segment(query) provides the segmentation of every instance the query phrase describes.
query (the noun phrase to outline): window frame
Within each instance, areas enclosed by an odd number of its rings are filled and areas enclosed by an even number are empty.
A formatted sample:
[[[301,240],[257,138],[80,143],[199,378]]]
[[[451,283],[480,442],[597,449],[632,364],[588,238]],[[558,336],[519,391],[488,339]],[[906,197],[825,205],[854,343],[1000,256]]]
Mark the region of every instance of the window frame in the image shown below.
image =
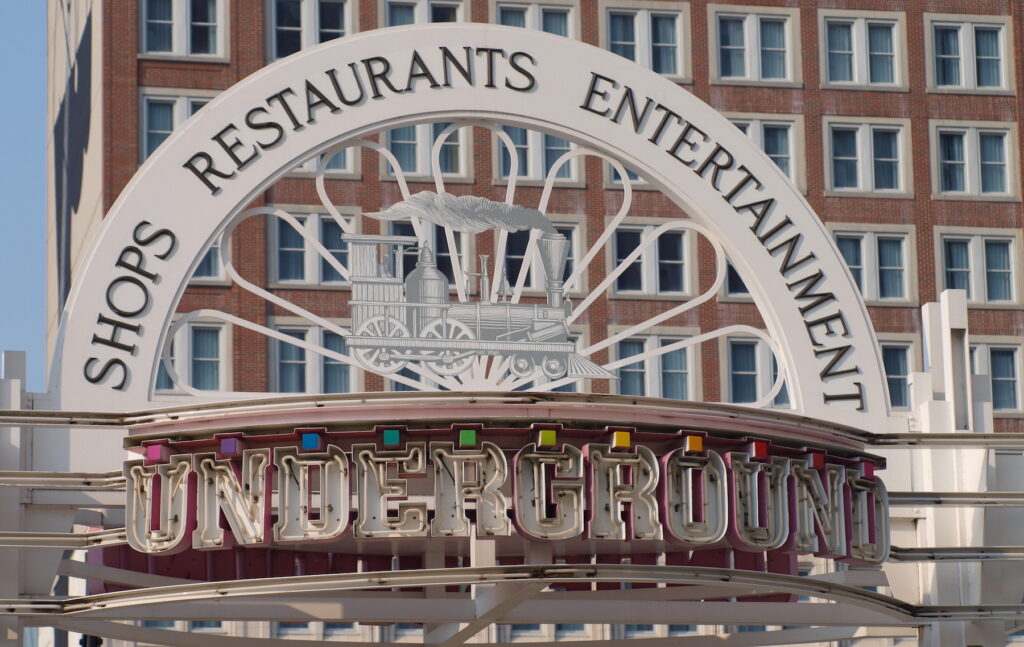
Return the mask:
[[[308,320],[293,316],[276,316],[268,323],[268,327],[280,332],[292,330],[306,333],[305,342],[324,347],[323,341],[326,330],[319,326],[309,324]],[[310,351],[306,351],[304,373],[307,390],[297,393],[316,394],[323,394],[323,368],[324,356]],[[268,390],[273,393],[280,393],[280,367],[279,344],[284,343],[280,340],[268,337]],[[364,371],[356,364],[348,365],[349,393],[360,392],[364,389]],[[351,328],[351,319],[331,318],[327,319],[340,327]]]
[[[320,0],[301,0],[300,39],[301,43],[299,51],[320,44],[319,37],[319,8]],[[276,54],[277,46],[277,32],[276,9],[277,4],[275,0],[264,0],[264,11],[266,20],[265,31],[265,59],[268,64],[279,59]],[[344,4],[343,12],[346,28],[342,38],[359,32],[358,17],[358,11],[353,11],[352,5],[355,0],[343,0]]]
[[[708,4],[707,8],[708,60],[709,83],[713,85],[730,85],[772,87],[803,87],[802,65],[801,18],[799,8],[793,7],[746,5]],[[760,46],[755,44],[760,42],[760,20],[765,19],[785,19],[786,57],[787,73],[785,79],[761,79],[761,67]],[[744,19],[744,52],[745,72],[744,76],[721,77],[721,65],[719,53],[719,17],[736,17]],[[754,76],[751,70],[758,70]]]
[[[527,132],[527,142],[525,152],[526,157],[527,175],[517,175],[516,180],[517,186],[543,186],[547,180],[547,171],[545,171],[545,133],[527,128],[509,125],[510,127],[521,128]],[[491,132],[490,138],[492,149],[492,184],[504,186],[508,183],[509,176],[502,174],[502,159],[505,148],[505,144],[497,132]],[[581,157],[575,157],[568,161],[569,177],[562,178],[556,177],[552,180],[554,185],[562,187],[576,187],[583,188],[586,184],[580,173]],[[577,146],[569,141],[570,151]]]
[[[664,78],[680,83],[688,84],[693,82],[693,71],[691,6],[689,2],[669,3],[645,0],[598,0],[598,12],[599,42],[602,49],[610,52],[610,14],[616,12],[633,14],[635,19],[637,46],[637,56],[635,62],[653,71],[651,53],[653,44],[650,38],[651,17],[657,15],[671,15],[676,17],[677,50],[676,55],[677,72],[673,74],[661,74]]]
[[[1015,47],[1012,17],[1007,15],[953,14],[924,12],[923,16],[925,48],[926,91],[931,93],[1004,95],[1013,95],[1016,91],[1016,74],[1014,60]],[[976,83],[976,55],[974,30],[979,27],[998,27],[1000,31],[1001,65],[1001,75],[1002,85],[998,87],[978,87]],[[935,27],[954,26],[960,29],[959,39],[961,68],[959,85],[938,85],[936,81],[935,58]],[[970,27],[970,37],[965,36],[965,27]]]
[[[699,262],[697,255],[696,231],[690,230],[676,230],[668,233],[683,233],[683,277],[684,287],[683,291],[659,291],[650,286],[657,286],[658,276],[657,241],[647,248],[638,259],[642,267],[642,289],[638,291],[619,291],[614,280],[607,288],[608,298],[643,300],[660,300],[667,296],[689,298],[697,295],[697,266]],[[676,219],[682,219],[681,214],[679,218],[626,217],[617,230],[641,230],[641,239],[659,226]],[[606,276],[612,272],[617,265],[616,258],[616,238],[614,232],[609,241],[611,245],[610,252],[605,254]],[[611,222],[610,216],[606,220],[606,227]]]
[[[1001,309],[1018,309],[1022,303],[1021,294],[1024,284],[1022,280],[1021,243],[1021,230],[1012,228],[982,228],[935,226],[934,231],[935,249],[936,285],[940,290],[945,288],[946,284],[945,242],[949,240],[961,240],[968,241],[970,293],[966,301],[969,308]],[[985,241],[1008,241],[1010,245],[1010,279],[1011,299],[1006,301],[987,301],[987,273],[984,246]],[[986,295],[979,300],[979,295]]]
[[[907,353],[907,407],[897,407],[892,405],[887,382],[885,392],[892,412],[898,415],[910,415],[913,410],[913,394],[911,390],[911,379],[913,374],[922,370],[923,359],[921,355],[921,344],[917,335],[913,333],[886,333],[878,335],[879,357],[884,361],[882,352],[884,347],[896,347],[905,348]],[[885,373],[887,379],[889,373]],[[885,372],[884,363],[882,367]]]
[[[1015,202],[1020,200],[1020,187],[1018,151],[1018,127],[1015,121],[1001,122],[929,119],[930,164],[931,176],[931,199],[936,200],[953,200],[1007,202]],[[993,192],[981,193],[981,166],[980,135],[995,133],[1004,134],[1006,177],[1007,192],[997,193]],[[965,174],[964,183],[965,191],[941,191],[941,164],[940,135],[945,133],[963,133],[965,137],[964,154]]]
[[[566,11],[568,15],[568,22],[569,32],[567,38],[578,40],[581,32],[580,17],[580,6],[578,0],[547,0],[540,2],[535,2],[527,0],[489,0],[488,5],[491,24],[500,25],[499,13],[502,8],[520,8],[526,10],[526,28],[542,31],[543,11],[547,9],[552,10]]]
[[[660,347],[663,340],[671,343],[695,336],[701,332],[696,327],[654,326],[645,330],[643,334],[634,335],[621,341],[644,341],[644,353],[651,349]],[[686,387],[688,398],[680,401],[698,401],[703,399],[703,382],[701,364],[701,344],[696,344],[686,348]],[[631,397],[645,397],[662,398],[662,355],[644,360],[644,385],[645,395]],[[609,347],[609,357],[611,361],[619,361],[619,342]],[[607,328],[610,337],[626,330],[629,326],[611,325]],[[611,391],[621,395],[620,380],[612,380]]]
[[[839,254],[837,236],[857,236],[862,238],[862,259],[864,270],[862,281],[861,297],[867,305],[882,307],[910,307],[918,305],[918,274],[916,244],[916,227],[912,225],[896,225],[830,222],[826,226]],[[879,296],[879,270],[877,258],[877,244],[879,238],[899,238],[903,240],[904,280],[904,297],[900,298],[889,297],[883,298]]]
[[[158,101],[173,103],[173,126],[168,138],[172,136],[193,114],[191,108],[193,103],[200,102],[207,104],[221,93],[217,90],[210,90],[144,86],[140,86],[138,92],[138,115],[139,123],[137,140],[138,150],[138,161],[140,165],[146,161],[150,155],[157,151],[148,152],[147,134],[149,130],[149,124],[148,107],[149,103]]]
[[[991,382],[991,350],[1012,350],[1015,355],[1014,359],[1016,387],[1015,391],[1016,403],[1016,408],[1007,408],[995,409],[994,392],[990,392],[992,399],[991,403],[994,418],[1020,418],[1024,413],[1022,378],[1024,367],[1024,339],[1018,336],[970,335],[968,339],[969,353],[969,359],[972,375],[987,375]]]
[[[586,243],[587,239],[586,230],[586,220],[584,216],[576,214],[546,214],[554,227],[563,229],[568,228],[572,229],[570,252],[573,262],[578,266],[587,252]],[[544,287],[535,285],[534,279],[540,266],[539,260],[534,259],[530,274],[524,286],[523,294],[530,296],[542,296],[546,294]],[[588,289],[587,272],[582,275],[577,289],[565,293],[566,295],[575,297],[587,295]],[[498,237],[496,230],[492,236],[493,249],[496,249]],[[515,277],[509,277],[509,282],[514,285]]]
[[[807,195],[806,152],[805,118],[803,114],[741,112],[722,111],[722,114],[734,124],[743,123],[758,130],[756,138],[748,131],[747,135],[763,152],[763,126],[784,125],[789,126],[791,168],[789,179],[801,193]]]
[[[414,24],[429,24],[430,9],[433,5],[450,6],[456,8],[456,22],[469,22],[467,15],[469,8],[467,0],[378,0],[378,28],[388,27],[388,8],[390,4],[414,5]]]
[[[174,334],[171,361],[176,373],[187,384],[192,385],[193,343],[193,329],[216,329],[218,333],[218,390],[195,389],[213,394],[212,393],[231,391],[233,374],[232,357],[232,325],[216,320],[199,319],[181,326]],[[186,392],[180,388],[162,389],[157,388],[162,361],[160,361],[163,347],[159,349],[152,379],[152,388],[154,396],[165,395],[180,395]]]
[[[214,53],[191,53],[191,4],[189,0],[170,0],[172,4],[171,29],[171,51],[148,51],[147,35],[147,0],[138,0],[138,58],[143,59],[172,59],[187,60],[191,62],[213,62],[224,63],[229,61],[228,48],[227,44],[231,42],[230,37],[229,11],[227,9],[228,0],[216,0],[216,32]]]
[[[820,87],[824,89],[845,90],[862,90],[900,92],[909,92],[909,67],[907,53],[907,37],[906,14],[901,12],[835,9],[822,8],[817,11],[820,43],[819,52]],[[830,81],[828,77],[828,55],[827,26],[829,22],[843,22],[853,24],[853,81]],[[882,23],[891,24],[893,29],[894,58],[893,65],[894,83],[871,83],[870,78],[868,39],[868,25]]]
[[[266,235],[267,243],[267,279],[269,287],[273,289],[289,289],[348,290],[351,286],[350,280],[326,281],[322,280],[321,255],[303,239],[304,278],[300,280],[280,280],[279,275],[279,267],[278,254],[279,250],[278,223],[290,226],[278,217],[268,216],[265,220],[267,227]],[[310,205],[274,204],[273,207],[280,209],[299,219],[304,219],[304,226],[307,232],[320,240],[320,221],[333,219],[325,209]],[[360,232],[361,220],[361,211],[359,207],[339,206],[339,213],[351,223],[356,233]]]
[[[751,406],[753,402],[733,402],[732,385],[731,345],[735,342],[756,344],[755,352],[756,366],[755,377],[757,388],[755,402],[770,391],[774,382],[772,375],[772,361],[773,355],[770,348],[766,342],[760,338],[741,334],[723,336],[719,338],[720,384],[720,401],[725,404],[740,406]],[[773,400],[767,404],[766,408],[787,410],[795,407],[793,399],[792,386],[788,381],[784,381],[782,388]],[[775,401],[785,392],[787,399],[786,403],[779,403]]]
[[[385,147],[390,151],[392,131],[405,127],[415,128],[416,137],[415,141],[417,168],[413,171],[403,171],[406,182],[432,182],[434,177],[430,169],[431,165],[432,146],[434,141],[433,130],[434,124],[446,122],[432,122],[405,126],[396,126],[383,132],[381,136]],[[470,184],[474,182],[475,168],[473,152],[474,126],[460,126],[457,131],[449,134],[446,141],[450,142],[452,136],[457,134],[459,150],[458,156],[460,169],[458,173],[441,173],[446,183],[463,183]],[[381,176],[381,181],[397,181],[397,175],[384,155],[379,155]]]
[[[822,119],[822,137],[823,153],[822,160],[825,184],[824,195],[832,197],[913,199],[915,194],[914,188],[911,120],[902,118],[835,116],[825,115]],[[854,188],[835,188],[832,153],[832,132],[836,128],[856,130],[858,150],[857,162],[858,168],[858,186]],[[897,134],[899,189],[874,189],[874,173],[873,134],[875,130],[895,130]],[[864,154],[865,150],[873,153],[869,156]]]

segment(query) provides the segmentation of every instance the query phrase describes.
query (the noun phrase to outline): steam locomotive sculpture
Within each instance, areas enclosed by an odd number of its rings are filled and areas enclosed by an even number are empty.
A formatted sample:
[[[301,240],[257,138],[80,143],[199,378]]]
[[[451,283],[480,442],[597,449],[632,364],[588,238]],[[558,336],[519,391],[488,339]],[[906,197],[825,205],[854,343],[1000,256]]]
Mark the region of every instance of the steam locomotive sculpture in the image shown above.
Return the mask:
[[[570,242],[549,225],[538,241],[545,280],[546,304],[513,303],[487,297],[486,276],[481,279],[480,301],[449,303],[449,278],[438,269],[433,250],[409,236],[344,234],[349,249],[352,290],[352,333],[345,341],[361,365],[378,374],[390,374],[402,370],[411,362],[420,362],[439,376],[457,376],[469,370],[477,357],[488,356],[507,362],[507,370],[516,377],[532,377],[538,368],[546,378],[577,377],[613,378],[610,373],[575,352],[566,322],[572,306],[564,299],[563,277]],[[402,260],[413,250],[417,255],[416,265],[403,280]]]

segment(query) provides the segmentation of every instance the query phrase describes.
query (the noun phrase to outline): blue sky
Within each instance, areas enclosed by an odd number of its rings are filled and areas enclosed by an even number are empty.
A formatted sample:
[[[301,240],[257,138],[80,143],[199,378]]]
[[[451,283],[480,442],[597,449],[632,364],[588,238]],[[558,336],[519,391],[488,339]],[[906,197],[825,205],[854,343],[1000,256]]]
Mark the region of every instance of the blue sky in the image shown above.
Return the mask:
[[[1,0],[0,5],[0,24],[9,26],[0,42],[0,192],[6,204],[0,216],[0,349],[28,351],[28,389],[34,391],[43,391],[45,370],[45,250],[46,70],[46,2],[42,0]]]

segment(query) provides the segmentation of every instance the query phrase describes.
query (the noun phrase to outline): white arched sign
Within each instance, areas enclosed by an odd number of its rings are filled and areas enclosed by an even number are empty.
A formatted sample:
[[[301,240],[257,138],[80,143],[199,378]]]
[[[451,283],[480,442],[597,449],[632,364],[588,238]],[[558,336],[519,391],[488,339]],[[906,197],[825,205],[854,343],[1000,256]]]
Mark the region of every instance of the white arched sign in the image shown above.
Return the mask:
[[[884,374],[867,310],[827,231],[800,194],[761,151],[718,112],[672,82],[621,57],[572,40],[524,29],[469,24],[404,27],[345,37],[270,65],[222,94],[168,140],[141,168],[112,208],[81,270],[64,314],[52,377],[64,410],[132,410],[151,404],[157,364],[180,297],[205,250],[265,188],[303,159],[387,128],[436,121],[516,125],[557,135],[610,160],[621,161],[670,198],[693,219],[677,226],[698,230],[730,257],[759,305],[785,374],[794,409],[811,417],[883,432],[890,426]],[[434,367],[439,376],[453,375],[464,362],[457,353]],[[401,335],[384,315],[375,322],[377,339]],[[364,360],[381,362],[381,373],[398,364],[364,349]],[[556,361],[542,367],[552,379],[567,370]],[[440,337],[454,339],[449,348],[472,348],[442,327]],[[404,200],[446,200],[439,181],[437,192]],[[549,304],[572,316],[571,308],[549,294]],[[524,205],[516,217],[529,217],[536,205]],[[463,379],[466,390],[482,388],[480,383]],[[218,393],[204,397],[222,400],[240,396]],[[429,208],[451,213],[455,206],[441,204]],[[591,338],[592,348],[615,342]],[[507,380],[491,386],[504,389],[516,383]]]

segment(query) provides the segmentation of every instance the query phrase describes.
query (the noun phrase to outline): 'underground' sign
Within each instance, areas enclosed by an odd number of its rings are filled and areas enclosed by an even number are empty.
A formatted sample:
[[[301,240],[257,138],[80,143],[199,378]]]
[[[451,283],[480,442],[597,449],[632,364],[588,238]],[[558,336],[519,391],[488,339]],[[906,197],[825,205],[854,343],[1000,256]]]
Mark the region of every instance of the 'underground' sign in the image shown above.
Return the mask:
[[[126,524],[129,546],[140,552],[169,554],[192,548],[262,547],[335,542],[347,537],[358,541],[519,535],[530,540],[556,542],[574,539],[666,542],[683,550],[730,547],[742,551],[786,551],[871,563],[884,562],[889,552],[888,502],[884,484],[874,473],[876,458],[860,455],[834,455],[817,448],[779,446],[758,438],[718,438],[699,433],[639,433],[627,428],[572,431],[556,425],[535,425],[530,429],[483,429],[480,425],[454,426],[449,430],[410,431],[382,426],[367,432],[328,432],[323,429],[296,429],[293,433],[267,436],[219,434],[211,441],[182,443],[159,441],[144,445],[145,459],[125,463],[128,492]]]

